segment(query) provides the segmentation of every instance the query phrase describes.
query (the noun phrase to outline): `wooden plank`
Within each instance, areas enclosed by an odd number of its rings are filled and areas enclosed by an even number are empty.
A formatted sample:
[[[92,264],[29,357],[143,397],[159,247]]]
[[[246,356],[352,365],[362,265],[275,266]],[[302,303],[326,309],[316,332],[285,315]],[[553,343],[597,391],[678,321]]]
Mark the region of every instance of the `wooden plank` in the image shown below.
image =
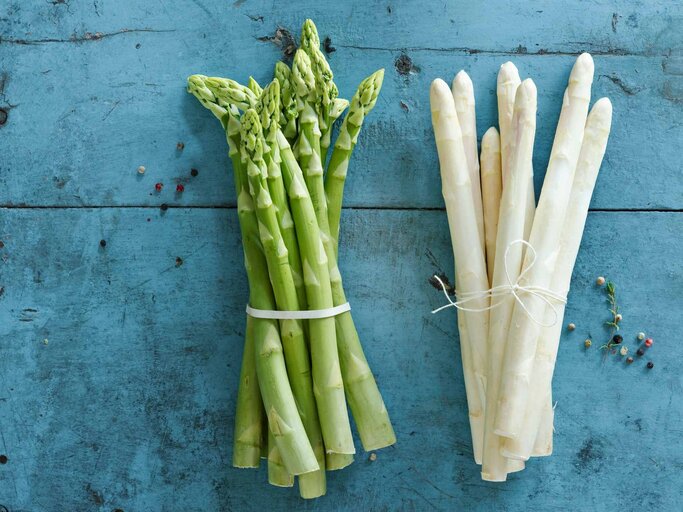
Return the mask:
[[[536,1],[533,5],[512,5],[506,0],[479,2],[458,1],[437,3],[380,1],[342,2],[303,0],[284,9],[277,3],[261,0],[224,2],[220,0],[170,0],[154,3],[129,0],[97,0],[92,2],[25,0],[10,3],[7,13],[0,21],[5,41],[28,41],[88,39],[87,34],[112,34],[122,30],[173,30],[180,39],[199,33],[229,30],[230,41],[225,41],[221,48],[227,49],[242,38],[270,35],[277,24],[296,32],[305,18],[313,18],[323,34],[331,37],[333,44],[349,46],[405,48],[430,48],[497,52],[538,51],[575,53],[584,50],[614,54],[628,53],[665,54],[673,42],[680,42],[676,32],[680,27],[681,7],[667,0],[650,0],[645,7],[626,0],[600,2],[559,4],[551,0]]]
[[[454,6],[426,8],[394,6],[389,14],[384,3],[345,4],[337,9],[298,7],[281,15],[274,4],[250,2],[237,7],[214,1],[160,3],[157,9],[127,1],[128,10],[99,1],[87,6],[35,1],[32,9],[13,3],[12,21],[2,25],[0,69],[3,73],[1,103],[13,106],[1,131],[4,151],[0,166],[3,204],[91,206],[138,205],[233,205],[234,200],[230,178],[226,173],[225,141],[216,121],[183,91],[185,77],[194,72],[227,75],[244,81],[249,71],[265,83],[281,53],[274,43],[256,39],[271,34],[278,23],[297,29],[306,13],[317,20],[322,34],[330,34],[337,51],[329,55],[343,95],[350,96],[360,79],[381,66],[388,69],[381,100],[369,119],[352,164],[346,206],[441,207],[440,186],[428,110],[428,85],[437,75],[449,79],[463,66],[476,83],[479,136],[495,121],[495,74],[500,64],[512,57],[523,75],[535,78],[539,89],[539,116],[535,163],[537,194],[550,149],[562,95],[575,53],[583,49],[597,49],[595,96],[608,95],[614,103],[615,124],[593,206],[597,208],[683,209],[677,140],[683,140],[680,46],[676,38],[680,10],[666,2],[655,2],[647,11],[635,13],[623,2],[610,5],[592,3],[576,25],[558,22],[580,6],[554,7],[545,2],[536,17],[521,9],[502,9],[501,2],[486,2],[477,10]],[[519,43],[533,53],[534,41],[579,41],[542,47],[552,54],[523,54],[512,52]],[[470,51],[448,50],[457,36],[457,46],[487,50],[470,56]],[[173,195],[177,181],[186,183],[185,194]],[[167,185],[162,195],[152,192],[156,181]],[[193,166],[200,171],[199,179],[190,180],[189,171]],[[148,167],[144,178],[135,173],[139,164]],[[618,13],[614,32],[611,28],[611,11]],[[176,151],[178,141],[185,142],[185,151]],[[626,50],[599,50],[596,46]]]
[[[0,209],[0,335],[4,346],[0,360],[0,452],[10,459],[0,467],[0,503],[12,511],[27,510],[292,510],[302,506],[295,492],[268,487],[265,472],[229,468],[234,404],[244,325],[243,305],[247,294],[234,209],[170,209],[163,214],[154,208]],[[483,483],[471,458],[454,311],[430,315],[443,298],[425,282],[437,265],[452,275],[446,215],[439,211],[352,210],[345,212],[341,251],[342,269],[361,337],[400,438],[396,448],[380,451],[374,463],[361,453],[353,467],[329,475],[329,495],[307,507],[322,510],[488,510],[566,510],[568,502],[575,510],[676,510],[681,496],[683,455],[680,451],[682,400],[677,308],[683,283],[680,261],[680,213],[591,213],[573,282],[567,316],[578,328],[564,335],[555,385],[557,408],[555,455],[529,463],[529,468],[502,486]],[[613,357],[603,363],[598,346],[605,335],[602,325],[607,313],[603,295],[592,284],[599,273],[617,282],[625,341],[634,351],[636,331],[645,330],[657,340],[645,359],[653,359],[657,367],[647,372],[641,359],[629,367]],[[595,347],[584,351],[583,340],[590,332]]]

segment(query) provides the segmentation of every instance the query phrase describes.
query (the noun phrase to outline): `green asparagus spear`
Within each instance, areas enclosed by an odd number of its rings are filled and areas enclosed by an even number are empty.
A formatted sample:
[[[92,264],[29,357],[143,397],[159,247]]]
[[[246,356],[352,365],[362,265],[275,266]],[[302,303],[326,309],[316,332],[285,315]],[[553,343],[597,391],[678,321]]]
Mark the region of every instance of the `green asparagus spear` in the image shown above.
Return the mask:
[[[279,487],[292,487],[294,484],[294,478],[287,470],[276,442],[273,434],[269,430],[267,439],[268,453],[268,480],[270,484]]]
[[[321,132],[320,149],[320,159],[324,167],[331,138],[331,134],[334,122],[348,105],[348,100],[337,101],[338,89],[333,80],[333,74],[325,57],[320,48],[320,39],[315,25],[312,20],[307,19],[302,28],[301,42],[300,47],[308,56],[311,62],[311,68],[315,77],[316,96],[316,108],[319,118],[319,128]]]
[[[247,315],[247,321],[244,350],[238,390],[234,434],[233,439],[233,466],[241,468],[258,467],[262,448],[265,449],[263,432],[267,429],[267,421],[263,413],[263,407],[256,374],[254,327],[255,320]],[[203,81],[189,77],[188,82],[188,91],[194,95],[221,120],[225,130],[230,110],[216,104],[213,100],[213,94],[204,87]],[[234,143],[229,141],[231,158],[236,156],[239,165],[238,149]],[[250,224],[240,222],[243,239],[247,239],[249,234],[245,231]],[[238,197],[241,189],[238,173],[235,173],[235,185]],[[245,248],[245,259],[248,252]]]
[[[356,144],[359,132],[366,115],[371,111],[375,104],[382,85],[384,70],[380,69],[362,81],[352,99],[349,110],[340,128],[339,135],[335,143],[325,179],[325,190],[328,201],[328,215],[331,235],[333,239],[336,255],[338,248],[338,242],[343,193],[346,176],[351,155]]]
[[[247,315],[247,322],[243,355],[237,399],[233,445],[233,454],[232,463],[234,467],[243,468],[259,468],[263,437],[262,432],[266,430],[267,426],[262,414],[262,402],[257,379],[255,363],[255,351],[253,319]]]
[[[299,308],[303,310],[307,309],[306,293],[303,283],[301,262],[294,224],[290,213],[280,169],[281,158],[276,141],[276,134],[279,129],[280,105],[280,91],[278,82],[274,79],[263,92],[255,106],[260,118],[266,143],[263,157],[267,168],[268,189],[275,206],[278,223],[285,245],[288,251],[288,257],[292,275],[297,293]]]

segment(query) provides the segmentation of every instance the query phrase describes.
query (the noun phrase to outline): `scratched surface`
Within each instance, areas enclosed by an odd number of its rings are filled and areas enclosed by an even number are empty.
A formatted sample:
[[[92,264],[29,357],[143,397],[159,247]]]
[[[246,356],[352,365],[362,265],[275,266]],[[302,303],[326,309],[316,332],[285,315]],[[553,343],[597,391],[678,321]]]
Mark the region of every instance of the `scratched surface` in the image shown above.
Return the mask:
[[[534,2],[534,8],[511,7],[503,0],[479,2],[306,1],[285,9],[273,1],[165,0],[145,2],[101,0],[3,0],[0,6],[0,454],[0,504],[12,512],[92,511],[353,510],[679,510],[683,494],[683,386],[680,369],[683,352],[677,333],[683,290],[682,246],[683,184],[680,168],[683,104],[683,9],[669,1]],[[184,77],[193,72],[268,80],[274,62],[284,54],[277,26],[296,32],[304,18],[312,17],[335,50],[329,55],[342,95],[350,96],[358,80],[380,66],[387,69],[383,94],[363,133],[350,170],[340,261],[363,343],[393,419],[400,442],[371,461],[361,451],[352,467],[330,474],[328,496],[313,503],[301,502],[294,491],[268,487],[265,472],[230,468],[234,404],[244,328],[243,306],[247,293],[225,141],[214,119],[184,92]],[[425,283],[435,269],[451,273],[452,259],[428,112],[428,84],[436,75],[448,79],[465,67],[475,81],[479,135],[495,120],[495,74],[500,64],[510,59],[539,85],[539,115],[535,165],[538,194],[566,79],[577,52],[592,51],[596,62],[595,97],[608,94],[615,107],[615,123],[574,276],[566,318],[578,327],[563,336],[554,386],[556,417],[555,454],[534,461],[504,484],[483,483],[472,460],[454,313],[429,314],[443,299]],[[605,300],[592,282],[601,273],[618,285],[626,344],[635,351],[635,333],[644,329],[657,340],[645,358],[657,366],[648,372],[642,359],[628,367],[615,356],[603,361],[598,348],[605,336]],[[588,334],[595,340],[590,351],[582,348]],[[152,193],[158,180],[166,184],[163,193]],[[173,194],[177,182],[185,183],[184,194]]]

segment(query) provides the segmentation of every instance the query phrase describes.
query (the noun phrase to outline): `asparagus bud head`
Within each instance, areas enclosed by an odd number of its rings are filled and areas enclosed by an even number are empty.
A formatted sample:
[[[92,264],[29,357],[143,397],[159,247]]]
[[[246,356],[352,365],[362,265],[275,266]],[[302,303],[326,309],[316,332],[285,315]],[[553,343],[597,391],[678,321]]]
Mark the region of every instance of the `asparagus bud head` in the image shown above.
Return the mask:
[[[240,110],[244,111],[254,106],[258,98],[253,91],[248,88],[229,78],[209,77],[204,77],[204,82],[206,86],[215,96],[222,106],[234,105]]]
[[[295,54],[292,69],[292,82],[295,89],[297,106],[298,111],[300,114],[304,107],[306,102],[314,100],[315,86],[315,79],[312,68],[310,59],[306,52],[299,48]]]
[[[301,41],[300,45],[302,49],[308,53],[312,50],[319,50],[320,46],[320,40],[316,25],[314,23],[311,19],[306,19],[302,27]]]
[[[255,79],[251,76],[249,78],[247,87],[254,93],[257,97],[261,95],[263,90],[262,88]]]
[[[188,78],[187,92],[194,96],[221,121],[228,111],[224,106],[219,105],[219,101],[210,88],[207,87],[205,81],[206,77],[202,75],[193,75]]]

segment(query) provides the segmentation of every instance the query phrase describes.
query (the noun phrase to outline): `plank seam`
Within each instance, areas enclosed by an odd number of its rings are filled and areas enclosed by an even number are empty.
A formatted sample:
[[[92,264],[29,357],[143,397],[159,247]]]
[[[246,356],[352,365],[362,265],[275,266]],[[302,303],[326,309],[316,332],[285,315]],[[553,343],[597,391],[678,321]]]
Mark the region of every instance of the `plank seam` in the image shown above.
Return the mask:
[[[0,210],[53,210],[82,209],[86,210],[91,209],[146,209],[155,210],[162,209],[160,205],[13,205],[0,205]],[[601,213],[683,213],[683,208],[591,208],[588,212]],[[344,206],[342,210],[366,210],[370,211],[374,210],[401,211],[445,211],[445,207],[412,207],[390,206]],[[237,205],[229,204],[222,205],[166,205],[165,209],[216,209],[235,210]]]
[[[569,56],[576,57],[576,55],[585,51],[590,53],[594,56],[631,56],[654,57],[669,57],[667,53],[657,53],[645,51],[639,52],[631,51],[621,48],[599,48],[593,47],[588,43],[576,42],[572,44],[582,45],[581,50],[571,51],[540,49],[534,51],[530,51],[524,46],[520,44],[517,48],[506,50],[481,49],[464,47],[448,47],[444,48],[436,47],[386,47],[351,45],[337,44],[337,48],[354,49],[365,51],[384,51],[397,53],[402,52],[423,52],[456,53],[471,55],[501,55],[558,56]]]

